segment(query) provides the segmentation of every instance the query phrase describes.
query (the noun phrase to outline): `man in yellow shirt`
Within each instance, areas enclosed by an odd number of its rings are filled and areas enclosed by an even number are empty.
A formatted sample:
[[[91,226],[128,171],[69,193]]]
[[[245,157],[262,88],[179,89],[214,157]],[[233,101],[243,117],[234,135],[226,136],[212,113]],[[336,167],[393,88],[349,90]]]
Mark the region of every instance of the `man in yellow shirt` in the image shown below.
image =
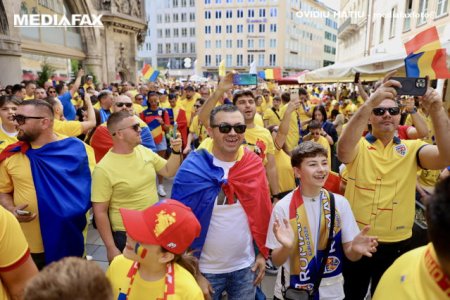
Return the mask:
[[[53,109],[47,102],[40,100],[29,100],[21,103],[17,109],[14,119],[18,132],[17,138],[21,143],[12,144],[0,154],[0,204],[12,213],[21,223],[22,229],[27,239],[33,259],[39,268],[54,261],[66,256],[83,256],[85,252],[85,239],[83,232],[87,227],[86,214],[90,206],[91,169],[95,163],[92,149],[76,138],[63,138],[56,135],[53,131]]]
[[[183,108],[186,113],[187,123],[188,121],[188,126],[190,126],[191,120],[192,115],[194,111],[194,105],[196,101],[199,97],[199,94],[196,93],[194,87],[188,85],[185,89],[185,96],[181,99],[180,104],[181,108]]]
[[[390,299],[407,300],[438,299],[450,299],[450,242],[448,235],[450,228],[450,216],[448,213],[450,210],[450,177],[448,177],[437,185],[435,193],[431,198],[427,206],[426,213],[427,218],[428,232],[431,242],[427,245],[413,250],[406,253],[396,260],[390,268],[383,275],[373,297],[374,300]]]
[[[32,81],[28,81],[25,85],[25,95],[23,100],[29,100],[34,99],[34,95],[36,88],[36,84]]]
[[[252,92],[248,90],[237,92],[233,95],[233,104],[237,106],[239,110],[244,116],[245,121],[247,128],[245,132],[245,139],[244,143],[248,149],[256,153],[263,161],[266,170],[266,174],[274,201],[278,200],[277,195],[279,194],[278,179],[274,156],[275,148],[272,137],[269,131],[263,127],[255,125],[254,121],[256,113],[256,105],[254,96]],[[230,72],[221,80],[217,88],[210,98],[205,103],[198,114],[200,120],[206,127],[210,127],[209,120],[209,116],[211,112],[216,105],[218,101],[222,98],[223,94],[233,88],[233,80],[234,72]]]
[[[281,98],[277,96],[272,99],[273,106],[269,108],[266,108],[263,115],[264,127],[266,128],[273,125],[280,125],[281,120],[280,113]]]
[[[141,145],[141,131],[140,122],[136,116],[132,115],[127,111],[120,111],[111,115],[107,122],[107,127],[113,141],[113,146],[96,167],[93,174],[92,187],[92,199],[95,219],[99,233],[106,247],[109,262],[123,251],[126,241],[125,229],[119,213],[119,208],[125,208],[139,210],[143,210],[158,201],[156,186],[156,174],[166,177],[174,176],[181,162],[181,138],[171,139],[172,154],[167,161],[148,149]]]
[[[344,265],[345,289],[346,299],[363,299],[366,293],[371,279],[371,292],[373,293],[383,272],[402,254],[409,250],[409,240],[412,234],[412,227],[414,222],[416,173],[417,169],[441,169],[450,164],[450,134],[448,117],[443,107],[441,97],[430,87],[422,98],[422,104],[428,108],[436,130],[436,145],[429,145],[419,140],[401,140],[394,136],[400,120],[400,110],[396,101],[397,92],[395,88],[400,87],[400,83],[387,77],[384,82],[357,111],[343,131],[338,144],[338,155],[340,160],[347,165],[348,177],[345,195],[349,201],[360,229],[367,225],[371,225],[370,235],[378,236],[380,243],[378,250],[372,258],[364,258],[357,263],[347,262]],[[372,125],[372,132],[365,137],[360,138],[368,122]]]
[[[17,142],[17,130],[13,120],[13,117],[17,110],[18,104],[19,106],[22,101],[12,96],[4,95],[0,97],[0,121],[1,119],[0,127],[0,152],[10,144]]]

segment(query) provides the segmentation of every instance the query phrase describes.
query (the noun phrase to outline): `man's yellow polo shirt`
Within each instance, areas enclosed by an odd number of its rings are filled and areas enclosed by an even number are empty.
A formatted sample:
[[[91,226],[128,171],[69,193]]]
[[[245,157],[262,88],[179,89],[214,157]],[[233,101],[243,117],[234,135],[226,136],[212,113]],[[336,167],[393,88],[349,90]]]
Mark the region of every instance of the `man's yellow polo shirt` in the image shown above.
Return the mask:
[[[371,228],[368,234],[378,236],[380,242],[396,242],[411,238],[415,209],[415,197],[416,175],[419,168],[417,156],[418,151],[427,144],[418,140],[401,140],[396,137],[386,146],[369,133],[365,138],[361,138],[358,145],[359,150],[355,159],[346,166],[348,171],[347,185],[345,195],[351,206],[357,222],[360,228],[370,224]]]

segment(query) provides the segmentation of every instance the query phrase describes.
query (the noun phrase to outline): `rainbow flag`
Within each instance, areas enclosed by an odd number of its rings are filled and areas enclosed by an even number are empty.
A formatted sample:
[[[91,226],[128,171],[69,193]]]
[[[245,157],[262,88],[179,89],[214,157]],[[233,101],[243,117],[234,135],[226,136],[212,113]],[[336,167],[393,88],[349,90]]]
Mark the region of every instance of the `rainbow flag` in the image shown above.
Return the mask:
[[[439,35],[435,26],[421,32],[404,44],[408,55],[405,59],[405,69],[408,77],[422,77],[429,76],[430,79],[441,79],[450,78],[450,73],[448,70],[446,63],[446,49],[441,48],[441,44],[439,39]]]
[[[158,77],[160,72],[157,70],[153,69],[151,65],[145,63],[141,71],[142,76],[147,80],[152,82],[156,81],[157,77]]]

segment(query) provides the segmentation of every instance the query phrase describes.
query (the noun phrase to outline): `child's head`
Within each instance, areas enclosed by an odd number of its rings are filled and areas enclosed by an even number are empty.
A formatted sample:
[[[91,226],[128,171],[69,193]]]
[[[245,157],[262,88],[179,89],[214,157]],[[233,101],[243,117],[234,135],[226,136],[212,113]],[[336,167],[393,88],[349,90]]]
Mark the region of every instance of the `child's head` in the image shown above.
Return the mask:
[[[294,172],[297,178],[300,178],[302,186],[307,185],[317,187],[321,187],[324,185],[329,173],[329,169],[327,156],[328,154],[326,149],[318,143],[311,141],[307,141],[302,143],[293,150],[291,154],[291,164],[294,169]]]
[[[321,133],[321,123],[317,120],[312,120],[309,125],[308,128],[309,132],[310,132],[312,137],[314,141],[318,141]]]
[[[176,200],[165,199],[142,211],[125,209],[120,209],[120,211],[127,234],[127,243],[123,253],[129,259],[143,263],[168,263],[186,251],[195,238],[199,236],[201,228],[199,223],[191,209]]]

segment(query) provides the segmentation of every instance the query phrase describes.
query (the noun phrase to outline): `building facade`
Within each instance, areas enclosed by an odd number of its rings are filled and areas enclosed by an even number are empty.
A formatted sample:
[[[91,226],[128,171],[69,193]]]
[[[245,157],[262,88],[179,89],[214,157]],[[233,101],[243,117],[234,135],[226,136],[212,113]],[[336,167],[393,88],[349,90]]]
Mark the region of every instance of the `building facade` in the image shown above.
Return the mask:
[[[268,68],[281,67],[285,75],[308,69],[315,69],[334,62],[336,48],[335,44],[337,29],[335,15],[328,7],[316,1],[310,0],[291,0],[287,1],[275,0],[199,0],[197,4],[197,58],[205,74],[216,74],[221,61],[224,60],[227,68],[233,69],[243,72],[248,71],[251,63],[255,61],[259,71]],[[327,41],[325,35],[328,31]]]
[[[71,68],[71,61],[78,60],[88,73],[95,75],[98,82],[110,82],[120,80],[136,80],[136,51],[138,44],[142,42],[146,31],[145,9],[141,0],[80,0],[76,1],[60,0],[25,0],[21,1],[3,0],[0,7],[0,19],[2,34],[0,38],[0,65],[10,71],[0,73],[0,80],[2,85],[15,83],[35,77],[40,71],[44,62],[50,64],[55,70],[56,75],[63,79],[69,79],[71,74],[77,72]],[[103,15],[101,19],[104,27],[18,27],[14,20],[15,15],[23,16],[30,14],[45,14],[70,17],[74,14]]]

